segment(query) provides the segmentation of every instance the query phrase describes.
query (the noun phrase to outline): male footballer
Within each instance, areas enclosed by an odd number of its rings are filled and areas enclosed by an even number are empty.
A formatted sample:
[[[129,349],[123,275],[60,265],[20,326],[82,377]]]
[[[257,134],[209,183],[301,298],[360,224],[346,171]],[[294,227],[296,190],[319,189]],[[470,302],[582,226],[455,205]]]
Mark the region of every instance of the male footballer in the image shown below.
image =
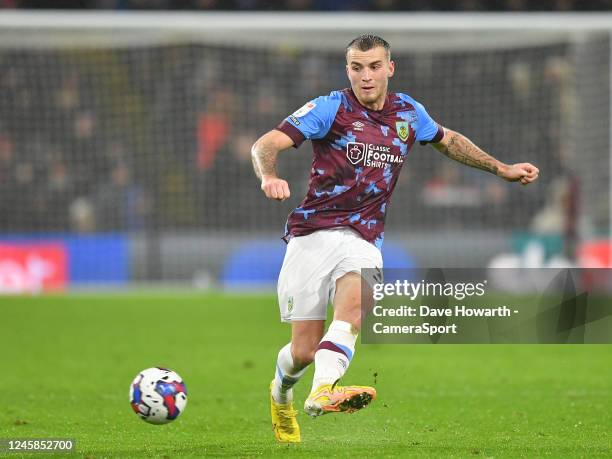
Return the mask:
[[[430,117],[422,105],[404,93],[388,93],[388,80],[395,72],[389,44],[377,35],[363,35],[353,39],[346,49],[346,71],[351,87],[312,100],[284,120],[281,124],[258,139],[252,148],[253,165],[266,197],[282,201],[290,197],[289,184],[277,175],[276,162],[279,151],[300,146],[307,138],[311,141],[314,154],[307,195],[298,207],[288,217],[285,236],[288,246],[278,282],[278,296],[281,320],[292,324],[291,342],[282,347],[278,355],[274,379],[270,386],[271,417],[276,440],[283,442],[301,442],[300,432],[292,402],[292,388],[314,360],[315,368],[311,392],[304,405],[307,414],[314,416],[338,412],[353,412],[366,406],[377,396],[374,387],[337,385],[355,355],[355,344],[361,324],[361,268],[382,268],[381,250],[387,208],[406,155],[415,142],[428,143],[451,159],[496,175],[505,180],[526,185],[537,179],[539,170],[531,163],[504,164],[483,151],[463,135],[439,125]],[[333,319],[326,332],[324,328],[328,303],[334,305]]]

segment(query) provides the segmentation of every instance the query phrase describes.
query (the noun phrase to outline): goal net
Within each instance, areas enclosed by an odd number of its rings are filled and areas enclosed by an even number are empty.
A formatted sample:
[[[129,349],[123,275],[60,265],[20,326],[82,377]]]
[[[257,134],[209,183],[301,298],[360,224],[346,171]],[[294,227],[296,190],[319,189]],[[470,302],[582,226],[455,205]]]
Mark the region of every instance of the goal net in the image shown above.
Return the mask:
[[[266,200],[252,171],[249,148],[256,139],[310,99],[347,86],[343,48],[356,34],[376,32],[391,42],[396,71],[390,90],[405,92],[424,104],[436,122],[463,133],[504,163],[531,161],[542,170],[539,183],[526,187],[506,183],[488,174],[453,163],[429,147],[415,146],[410,153],[389,208],[385,244],[405,262],[419,266],[456,267],[484,266],[499,253],[523,251],[524,241],[540,240],[544,258],[555,252],[573,259],[587,241],[610,235],[610,39],[609,18],[566,15],[392,15],[113,13],[0,13],[0,262],[0,279],[16,282],[6,270],[6,259],[32,270],[16,251],[40,247],[63,250],[64,280],[69,286],[96,283],[176,282],[198,286],[230,285],[244,276],[254,282],[273,278],[285,247],[281,238],[287,216],[305,194],[312,157],[309,143],[280,155],[280,172],[292,187],[292,199],[281,203]]]

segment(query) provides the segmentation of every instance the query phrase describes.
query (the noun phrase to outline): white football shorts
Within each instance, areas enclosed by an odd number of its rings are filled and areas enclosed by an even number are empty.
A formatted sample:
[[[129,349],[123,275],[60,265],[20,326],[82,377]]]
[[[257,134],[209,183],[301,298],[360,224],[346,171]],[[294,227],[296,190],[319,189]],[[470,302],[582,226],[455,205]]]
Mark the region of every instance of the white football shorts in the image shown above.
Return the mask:
[[[282,322],[290,322],[294,320],[325,320],[327,316],[327,307],[334,299],[337,279],[350,272],[361,273],[361,268],[378,268],[382,270],[383,262],[381,252],[377,247],[363,239],[354,229],[343,227],[315,231],[309,235],[292,237],[289,241],[278,281],[278,296],[280,312]],[[373,279],[364,279],[372,286]]]

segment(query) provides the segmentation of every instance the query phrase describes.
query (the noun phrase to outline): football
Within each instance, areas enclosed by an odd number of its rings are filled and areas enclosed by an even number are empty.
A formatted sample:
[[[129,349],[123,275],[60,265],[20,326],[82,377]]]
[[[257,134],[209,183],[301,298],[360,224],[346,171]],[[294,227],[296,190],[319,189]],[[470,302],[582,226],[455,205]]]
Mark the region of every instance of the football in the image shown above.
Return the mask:
[[[134,379],[129,390],[130,403],[134,412],[146,422],[154,424],[165,424],[175,420],[185,409],[187,402],[187,390],[181,377],[175,372],[165,368],[155,367],[142,370]]]

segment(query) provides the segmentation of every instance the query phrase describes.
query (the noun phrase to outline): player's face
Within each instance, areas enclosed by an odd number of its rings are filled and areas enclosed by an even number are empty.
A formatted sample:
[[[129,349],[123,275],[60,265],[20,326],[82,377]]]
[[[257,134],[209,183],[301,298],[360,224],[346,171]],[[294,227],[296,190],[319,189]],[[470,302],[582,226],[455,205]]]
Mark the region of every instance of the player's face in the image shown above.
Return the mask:
[[[385,49],[378,46],[366,51],[351,48],[347,53],[347,74],[354,92],[361,104],[371,109],[378,110],[382,109],[387,94],[388,80],[394,74],[394,62],[390,60]]]

